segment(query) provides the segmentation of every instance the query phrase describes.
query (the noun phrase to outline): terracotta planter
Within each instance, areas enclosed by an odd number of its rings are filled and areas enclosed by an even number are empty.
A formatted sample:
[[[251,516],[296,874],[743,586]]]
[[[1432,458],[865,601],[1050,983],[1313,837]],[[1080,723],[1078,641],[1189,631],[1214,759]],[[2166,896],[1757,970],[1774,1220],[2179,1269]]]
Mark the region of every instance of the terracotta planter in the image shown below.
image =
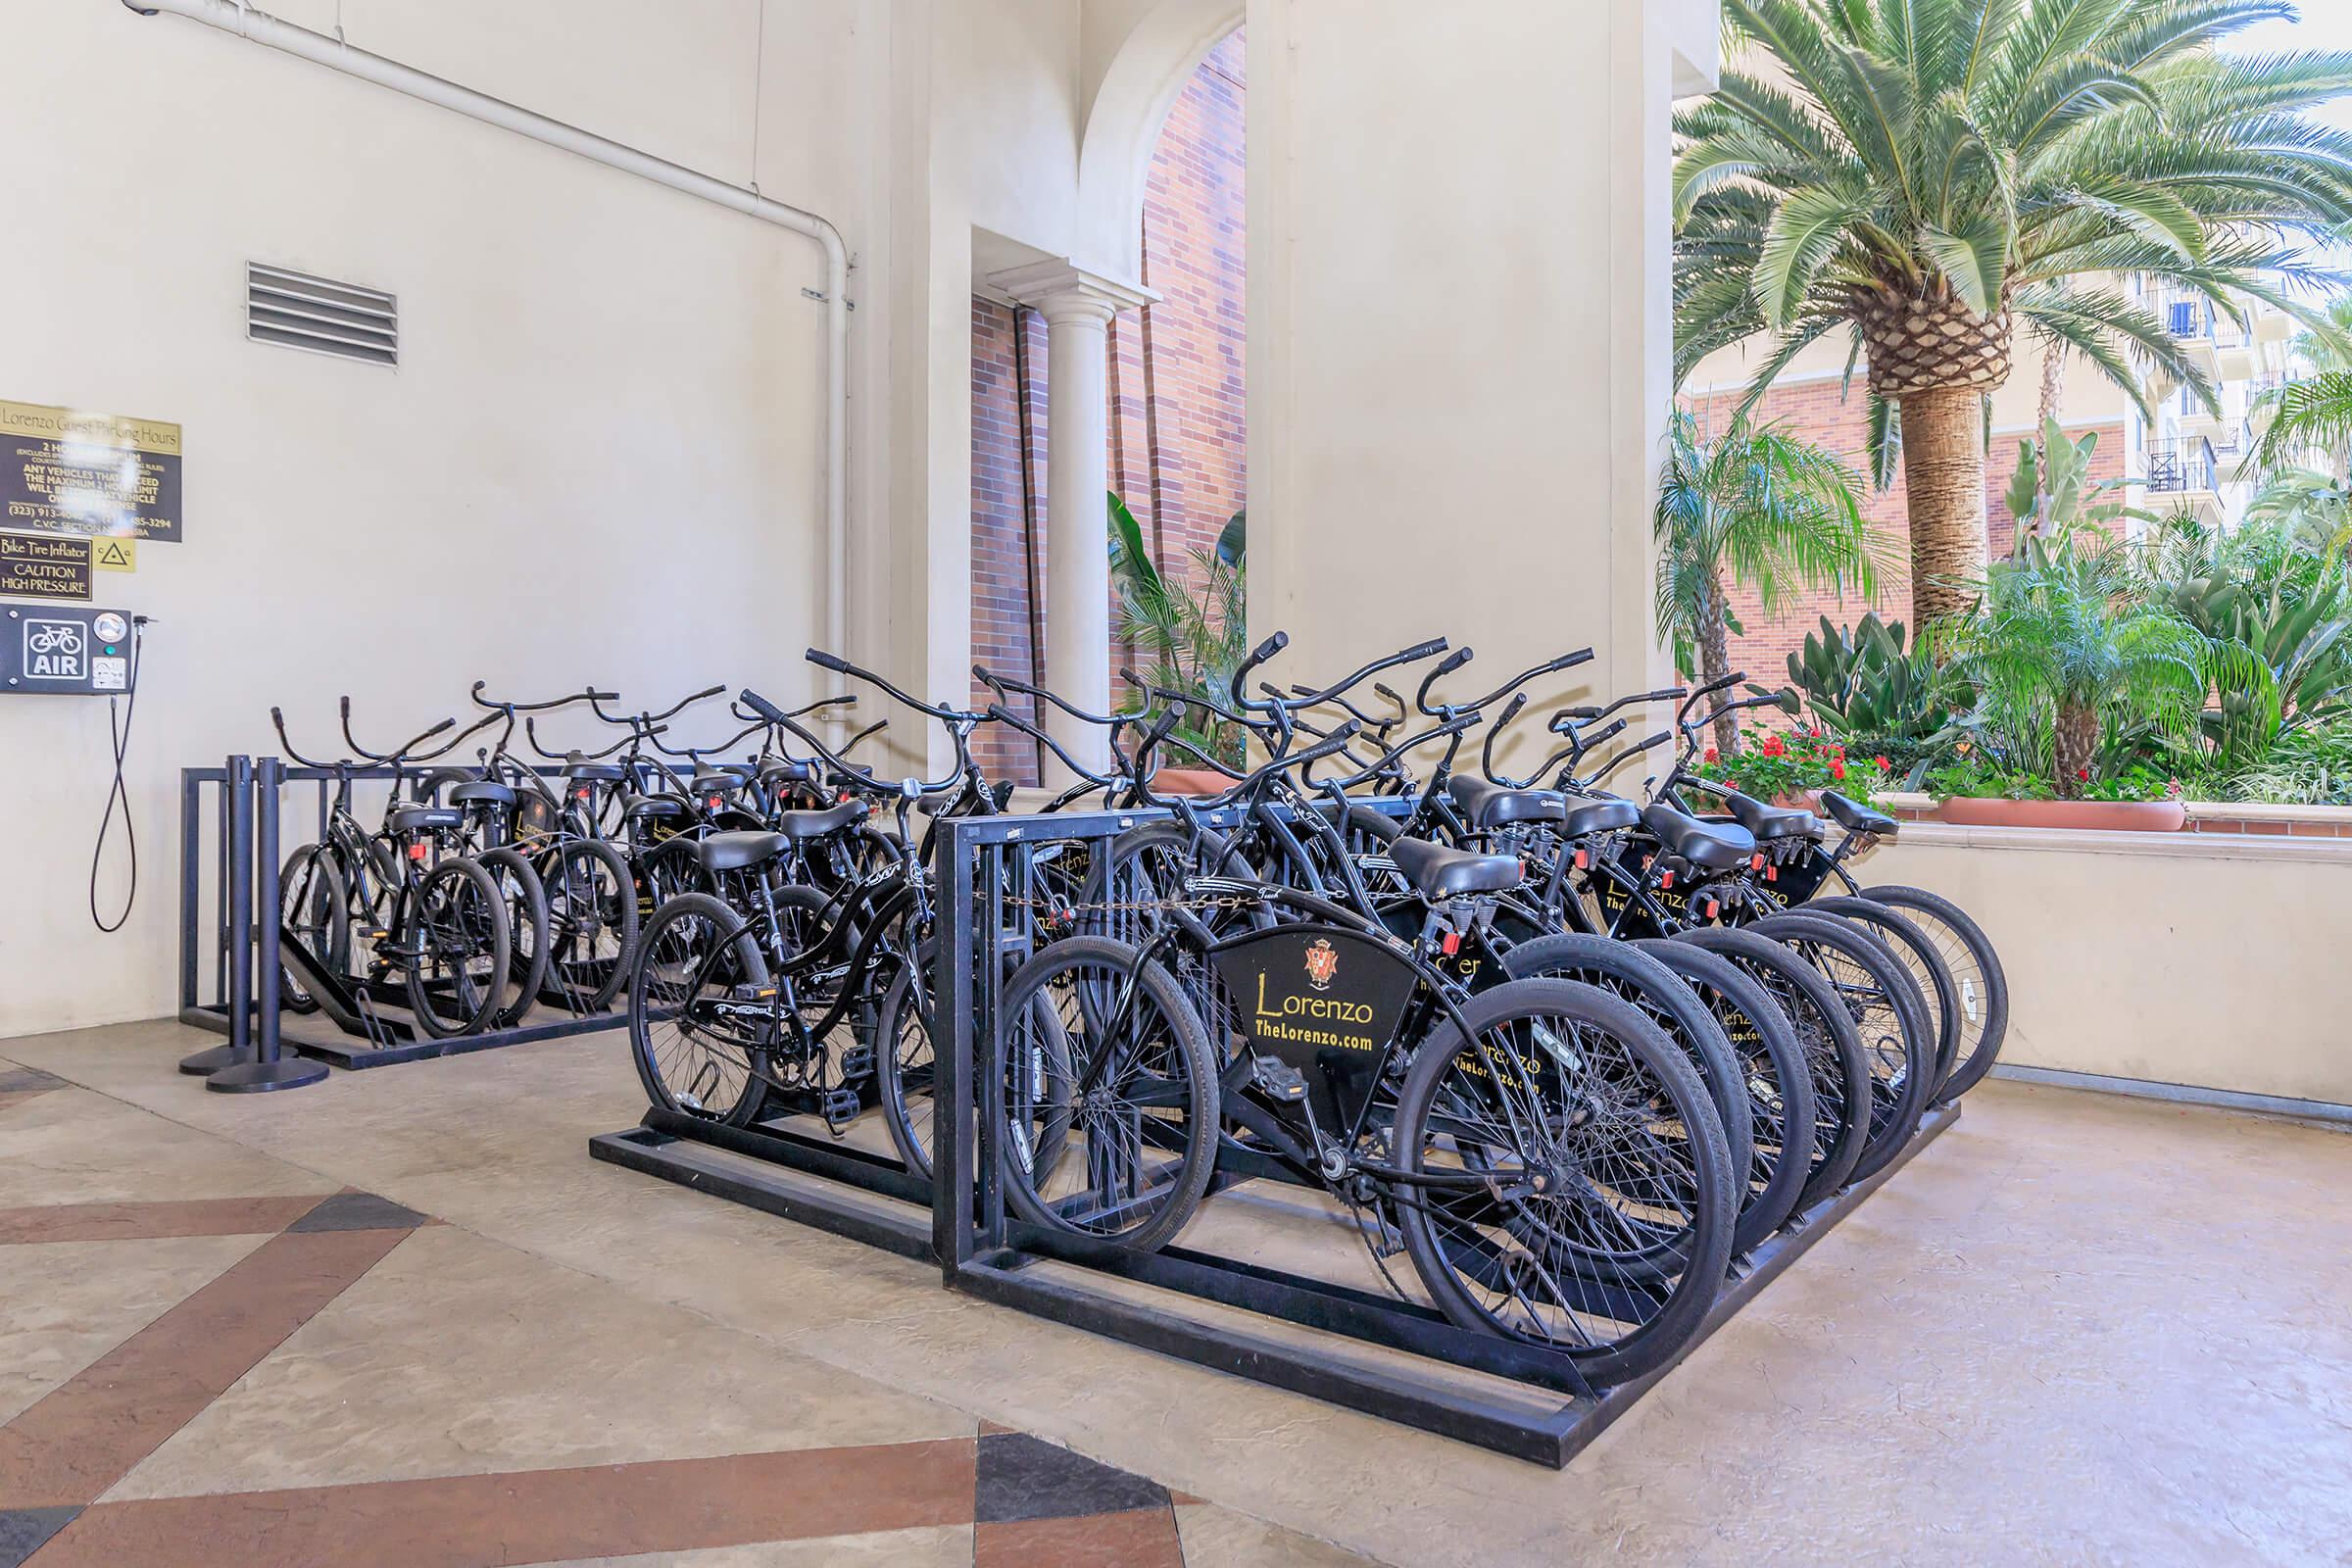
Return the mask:
[[[2179,801],[2129,802],[2038,800],[1953,797],[1942,802],[1936,812],[1939,820],[1956,825],[2057,828],[2095,831],[2174,832],[2182,829],[2186,816],[2185,807]]]
[[[1166,795],[1210,796],[1221,794],[1232,787],[1235,781],[1219,773],[1206,769],[1160,767],[1153,773],[1150,788],[1156,793]]]

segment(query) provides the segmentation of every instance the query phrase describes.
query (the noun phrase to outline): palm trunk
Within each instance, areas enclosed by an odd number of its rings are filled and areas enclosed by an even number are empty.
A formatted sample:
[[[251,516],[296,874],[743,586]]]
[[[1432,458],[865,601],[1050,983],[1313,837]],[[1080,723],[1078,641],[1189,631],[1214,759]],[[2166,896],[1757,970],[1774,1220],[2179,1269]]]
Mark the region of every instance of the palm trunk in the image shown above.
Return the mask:
[[[1970,583],[1982,576],[1986,563],[1981,392],[1974,386],[1933,388],[1902,397],[1903,475],[1906,483],[1912,565],[1913,619],[1919,628],[1966,611],[1971,603]]]
[[[1724,617],[1728,597],[1719,575],[1710,579],[1700,617],[1698,647],[1702,685],[1718,681],[1729,675],[1728,640]],[[1716,742],[1721,757],[1728,759],[1734,755],[1738,741],[1737,728],[1730,713],[1724,713],[1715,720]]]
[[[2101,734],[2100,715],[2095,708],[2078,703],[2062,703],[2057,710],[2053,738],[2054,783],[2060,796],[2066,799],[2079,798]]]

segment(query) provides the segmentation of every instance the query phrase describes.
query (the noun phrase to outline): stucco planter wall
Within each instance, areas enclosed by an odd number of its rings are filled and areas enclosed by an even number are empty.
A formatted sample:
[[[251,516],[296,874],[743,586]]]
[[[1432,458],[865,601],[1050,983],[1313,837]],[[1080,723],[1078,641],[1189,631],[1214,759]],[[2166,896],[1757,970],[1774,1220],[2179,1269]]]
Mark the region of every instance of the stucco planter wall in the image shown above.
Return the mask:
[[[1964,826],[2071,829],[2078,831],[2178,832],[2184,825],[2187,810],[2179,801],[2132,802],[2014,800],[2002,798],[1953,797],[1940,802],[1936,815],[1943,822]]]
[[[2352,1016],[2352,966],[2343,962],[2344,923],[2324,913],[2352,905],[2352,841],[2285,835],[2065,831],[1919,822],[1853,864],[1859,881],[1922,886],[1952,899],[1984,925],[2001,956],[2012,990],[2011,1029],[2004,1063],[2337,1104],[2352,1103],[2352,1053],[2344,1050],[2344,1019]]]

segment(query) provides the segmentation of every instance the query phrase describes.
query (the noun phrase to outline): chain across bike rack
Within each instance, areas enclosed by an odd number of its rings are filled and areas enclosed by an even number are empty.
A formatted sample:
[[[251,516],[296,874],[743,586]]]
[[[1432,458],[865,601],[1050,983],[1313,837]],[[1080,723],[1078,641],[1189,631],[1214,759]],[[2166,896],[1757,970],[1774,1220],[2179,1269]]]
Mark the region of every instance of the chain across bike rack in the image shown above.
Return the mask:
[[[179,1068],[221,1090],[294,1087],[317,1080],[323,1070],[290,1061],[290,1056],[354,1070],[464,1054],[611,1028],[626,1020],[618,1010],[555,1017],[466,1036],[435,1038],[414,1025],[401,987],[352,987],[343,977],[323,973],[300,945],[284,941],[278,911],[283,785],[317,785],[317,837],[324,837],[338,770],[286,766],[279,758],[232,755],[220,766],[182,768],[180,803],[179,1021],[228,1036],[228,1043],[184,1057]],[[316,1015],[288,1015],[279,1004],[280,975],[289,966],[320,1005]],[[420,770],[373,766],[342,770],[353,781],[388,784]],[[205,885],[207,836],[215,844],[209,920]],[[559,776],[561,767],[543,767],[542,776]]]
[[[1150,1254],[1096,1251],[1007,1216],[994,1132],[1002,1117],[1003,1073],[978,1067],[1002,1054],[996,1007],[1007,963],[1029,951],[1034,852],[1048,844],[1077,841],[1102,849],[1121,831],[1162,813],[1131,811],[947,818],[937,822],[940,1016],[969,1023],[935,1041],[934,1163],[947,1178],[928,1188],[897,1161],[770,1122],[742,1130],[653,1110],[639,1127],[591,1139],[592,1156],[939,1265],[947,1288],[1179,1358],[1557,1469],[1561,1468],[1959,1117],[1957,1104],[1931,1110],[1906,1148],[1884,1169],[1800,1215],[1735,1266],[1700,1331],[1666,1367],[1594,1395],[1566,1356],[1525,1344],[1463,1331],[1422,1304],[1180,1245]],[[1228,1146],[1211,1192],[1265,1179],[1292,1180],[1279,1166]]]

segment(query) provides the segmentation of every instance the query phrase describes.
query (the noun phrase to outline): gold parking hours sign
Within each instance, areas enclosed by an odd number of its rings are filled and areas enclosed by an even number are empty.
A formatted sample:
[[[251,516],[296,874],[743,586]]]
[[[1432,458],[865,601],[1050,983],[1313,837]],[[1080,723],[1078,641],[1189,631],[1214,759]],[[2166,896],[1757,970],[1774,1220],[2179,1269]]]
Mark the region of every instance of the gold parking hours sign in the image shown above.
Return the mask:
[[[12,533],[0,532],[0,595],[55,601],[89,601],[93,595],[93,547],[114,541],[95,541],[86,537]]]
[[[181,430],[179,425],[47,406],[0,401],[0,528],[74,535],[104,535],[171,542],[181,540]]]

